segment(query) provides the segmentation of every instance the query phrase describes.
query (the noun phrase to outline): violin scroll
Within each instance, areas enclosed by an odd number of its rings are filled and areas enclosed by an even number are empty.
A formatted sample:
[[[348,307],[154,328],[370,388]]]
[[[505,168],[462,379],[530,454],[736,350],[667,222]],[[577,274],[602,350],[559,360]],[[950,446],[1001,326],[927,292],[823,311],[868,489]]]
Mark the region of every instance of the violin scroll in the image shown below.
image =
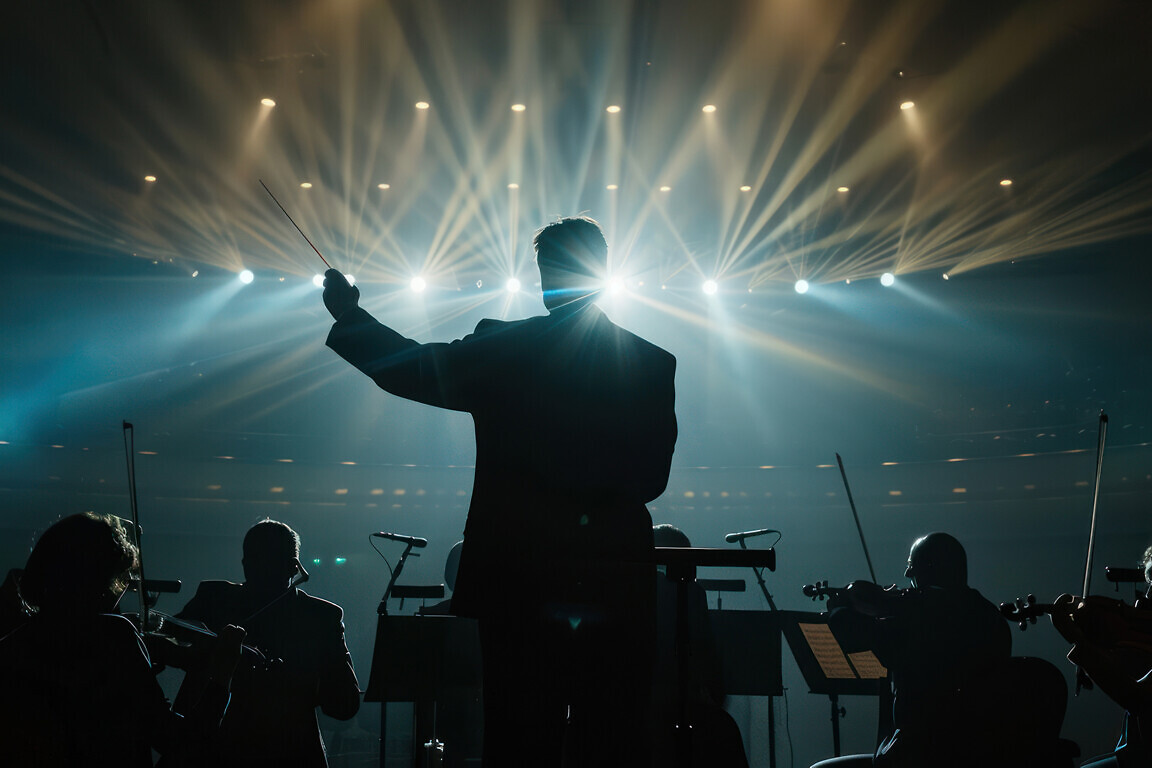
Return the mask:
[[[1039,616],[1051,614],[1056,607],[1051,604],[1038,604],[1034,594],[1028,594],[1026,598],[1018,598],[1012,603],[1001,603],[999,610],[1002,616],[1007,620],[1016,622],[1021,630],[1026,630],[1029,624],[1035,624]]]

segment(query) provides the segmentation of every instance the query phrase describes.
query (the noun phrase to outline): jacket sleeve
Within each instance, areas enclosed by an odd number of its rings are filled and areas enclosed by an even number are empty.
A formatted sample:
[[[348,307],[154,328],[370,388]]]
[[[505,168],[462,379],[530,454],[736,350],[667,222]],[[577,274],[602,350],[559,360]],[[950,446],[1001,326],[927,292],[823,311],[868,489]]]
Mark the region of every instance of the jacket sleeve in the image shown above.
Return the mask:
[[[364,309],[357,307],[343,314],[330,331],[326,344],[339,355],[369,377],[382,389],[400,397],[438,407],[464,411],[469,410],[471,387],[470,378],[478,368],[475,364],[479,359],[475,334],[451,343],[419,343],[378,322]]]
[[[324,714],[339,720],[348,720],[356,714],[360,706],[361,696],[351,657],[346,645],[344,627],[342,620],[343,612],[337,605],[335,609],[331,628],[328,632],[324,651],[325,661],[321,670],[318,691],[318,704]]]

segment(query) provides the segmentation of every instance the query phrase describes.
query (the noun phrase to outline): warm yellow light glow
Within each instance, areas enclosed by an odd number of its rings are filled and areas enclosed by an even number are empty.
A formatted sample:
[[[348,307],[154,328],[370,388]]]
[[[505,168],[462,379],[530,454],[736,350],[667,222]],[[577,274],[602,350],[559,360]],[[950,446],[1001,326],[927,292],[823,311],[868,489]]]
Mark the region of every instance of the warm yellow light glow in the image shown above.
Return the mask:
[[[1004,178],[999,183],[1000,185],[1005,187],[1013,185],[1013,180],[1009,178]]]
[[[900,110],[909,110],[915,107],[915,103],[912,101],[905,101],[900,104]]]
[[[526,110],[526,106],[520,103],[511,105],[511,110],[515,112],[523,112]]]
[[[614,114],[621,112],[621,107],[616,105],[611,105],[607,107],[606,112]]]
[[[744,185],[739,188],[741,192],[746,192],[751,191],[752,187],[748,185]]]
[[[311,189],[313,185],[309,182],[301,182],[299,186],[303,189]]]
[[[667,192],[671,191],[672,187],[665,185],[659,188],[661,192]]]
[[[146,175],[144,178],[145,181],[151,183],[155,182],[157,179],[157,177],[153,175]]]
[[[610,191],[614,191],[618,189],[618,185],[614,184],[610,184],[606,186],[606,189]]]
[[[845,193],[849,192],[849,188],[846,186],[841,186],[836,189],[840,193]]]
[[[276,106],[276,102],[270,98],[264,98],[260,101],[262,105],[270,108]]]
[[[381,183],[377,185],[378,189],[385,190],[391,189],[390,188],[390,184],[386,183]]]
[[[516,183],[508,183],[507,188],[511,190],[515,190],[519,189],[519,185]]]
[[[415,108],[419,110],[428,110],[430,106],[429,102],[422,101],[415,103]]]
[[[706,105],[701,109],[705,113],[714,113],[717,109],[715,105],[708,104],[710,105]]]

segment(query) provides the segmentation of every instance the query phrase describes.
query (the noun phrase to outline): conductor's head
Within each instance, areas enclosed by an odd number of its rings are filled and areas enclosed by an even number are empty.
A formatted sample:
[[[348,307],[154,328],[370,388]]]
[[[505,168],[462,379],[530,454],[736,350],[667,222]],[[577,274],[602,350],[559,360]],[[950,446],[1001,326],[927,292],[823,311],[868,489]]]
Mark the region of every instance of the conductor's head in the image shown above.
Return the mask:
[[[297,572],[300,541],[298,534],[286,524],[266,518],[249,529],[243,541],[243,566],[247,585],[263,592],[284,590]]]
[[[599,225],[590,218],[581,216],[562,219],[546,226],[537,233],[534,240],[537,264],[540,272],[544,303],[550,312],[565,307],[585,306],[598,294],[604,281],[607,264],[607,244]]]
[[[914,586],[922,588],[935,587],[963,587],[967,585],[967,566],[965,550],[959,541],[948,533],[934,532],[915,540],[909,554],[908,565],[905,576],[911,579]]]

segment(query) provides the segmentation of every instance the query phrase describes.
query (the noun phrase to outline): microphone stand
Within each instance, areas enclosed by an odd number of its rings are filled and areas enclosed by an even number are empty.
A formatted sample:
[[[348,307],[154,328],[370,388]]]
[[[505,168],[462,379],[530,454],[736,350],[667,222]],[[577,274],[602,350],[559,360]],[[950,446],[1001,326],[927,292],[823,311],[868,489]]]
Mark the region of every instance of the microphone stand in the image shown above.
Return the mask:
[[[382,616],[387,615],[387,601],[391,594],[397,580],[407,559],[412,553],[414,543],[409,541],[400,557],[396,567],[392,572],[391,577],[384,594],[378,606],[377,613]],[[414,555],[419,557],[419,554]]]
[[[758,584],[771,610],[776,612],[777,608],[771,595],[767,590],[765,581],[762,575],[762,569],[752,565],[752,569],[756,575]],[[740,540],[740,547],[747,550],[746,540],[742,537]]]
[[[768,703],[769,762],[771,768],[776,768],[775,719],[773,697],[769,696]],[[757,582],[769,606],[770,611],[777,612],[777,608],[771,595],[767,589],[762,573],[763,569],[755,566],[751,566],[757,578]],[[747,549],[745,538],[740,538],[740,545],[741,549]]]

